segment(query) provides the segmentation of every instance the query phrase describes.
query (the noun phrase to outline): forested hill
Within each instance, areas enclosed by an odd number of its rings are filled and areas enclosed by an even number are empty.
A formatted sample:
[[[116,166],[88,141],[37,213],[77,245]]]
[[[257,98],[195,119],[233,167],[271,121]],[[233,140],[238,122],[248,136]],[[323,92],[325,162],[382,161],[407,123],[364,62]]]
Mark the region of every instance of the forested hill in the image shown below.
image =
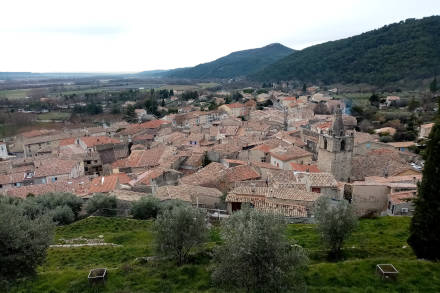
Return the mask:
[[[228,55],[211,62],[198,65],[194,67],[170,70],[163,75],[167,77],[178,78],[203,79],[214,78],[232,78],[249,75],[256,72],[286,56],[295,51],[278,43],[274,43],[260,48],[246,50],[234,52]]]
[[[313,46],[294,53],[268,66],[259,72],[250,76],[251,79],[263,81],[292,80],[297,80],[305,82],[322,82],[326,84],[337,83],[368,83],[378,85],[401,80],[413,80],[431,77],[439,73],[440,65],[440,16],[433,16],[420,19],[411,19],[390,25],[352,37]]]

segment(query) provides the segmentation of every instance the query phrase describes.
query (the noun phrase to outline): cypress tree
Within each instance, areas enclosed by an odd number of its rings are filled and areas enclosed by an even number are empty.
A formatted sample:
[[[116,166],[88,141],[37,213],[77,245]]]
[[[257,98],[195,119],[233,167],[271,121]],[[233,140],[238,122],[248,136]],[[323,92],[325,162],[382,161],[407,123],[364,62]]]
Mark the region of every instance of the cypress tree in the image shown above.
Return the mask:
[[[433,260],[440,260],[440,226],[438,222],[440,218],[440,131],[440,115],[437,113],[437,118],[429,136],[425,156],[425,163],[422,180],[418,187],[418,196],[415,202],[415,209],[410,228],[410,234],[408,242],[413,249],[417,257]]]

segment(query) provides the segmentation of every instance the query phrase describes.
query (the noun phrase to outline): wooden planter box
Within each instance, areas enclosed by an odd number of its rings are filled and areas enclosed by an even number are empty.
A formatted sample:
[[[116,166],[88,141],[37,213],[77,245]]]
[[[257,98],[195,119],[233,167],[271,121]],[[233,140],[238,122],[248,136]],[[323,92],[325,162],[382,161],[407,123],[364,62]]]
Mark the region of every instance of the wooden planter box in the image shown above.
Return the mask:
[[[397,269],[391,264],[377,264],[376,267],[376,272],[381,276],[382,280],[387,279],[389,279],[396,280],[399,273]]]
[[[107,276],[107,269],[105,268],[98,268],[90,270],[88,277],[89,283],[92,284],[101,283],[105,283],[105,280]]]

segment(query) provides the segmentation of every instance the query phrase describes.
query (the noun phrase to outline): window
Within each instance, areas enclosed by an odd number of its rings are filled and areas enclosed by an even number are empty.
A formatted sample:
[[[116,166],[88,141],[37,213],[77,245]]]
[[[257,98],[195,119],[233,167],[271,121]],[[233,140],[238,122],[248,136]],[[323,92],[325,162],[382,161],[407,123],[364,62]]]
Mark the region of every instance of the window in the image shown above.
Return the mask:
[[[327,140],[324,136],[324,149],[327,149]]]
[[[321,193],[321,189],[317,187],[312,187],[312,190],[310,191],[317,193]]]
[[[53,182],[57,181],[57,177],[52,177],[52,182]]]
[[[341,151],[345,151],[345,140],[342,140],[341,143]]]

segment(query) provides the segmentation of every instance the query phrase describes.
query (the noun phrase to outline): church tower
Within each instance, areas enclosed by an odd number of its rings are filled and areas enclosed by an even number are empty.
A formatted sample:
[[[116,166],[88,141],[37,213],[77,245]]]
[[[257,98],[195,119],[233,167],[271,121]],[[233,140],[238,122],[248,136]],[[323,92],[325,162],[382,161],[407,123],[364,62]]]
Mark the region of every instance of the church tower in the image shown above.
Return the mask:
[[[354,143],[354,138],[353,134],[349,135],[346,135],[342,118],[342,112],[340,108],[337,108],[332,125],[327,134],[322,133],[319,135],[318,150],[318,168],[323,172],[327,172],[333,174],[337,181],[350,181],[352,166],[352,159]]]

